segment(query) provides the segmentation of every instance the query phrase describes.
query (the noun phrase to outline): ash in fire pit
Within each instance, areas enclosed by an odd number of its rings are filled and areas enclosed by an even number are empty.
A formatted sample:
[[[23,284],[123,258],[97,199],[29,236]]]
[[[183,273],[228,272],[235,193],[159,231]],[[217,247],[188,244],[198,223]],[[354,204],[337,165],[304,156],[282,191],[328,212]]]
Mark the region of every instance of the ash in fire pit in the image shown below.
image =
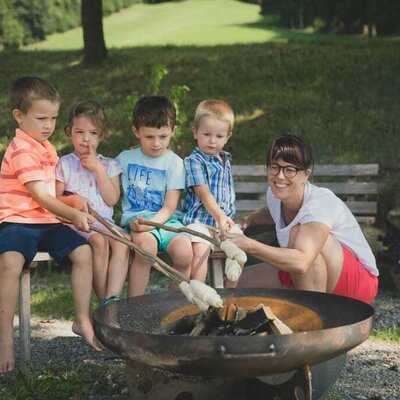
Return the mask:
[[[231,303],[219,309],[213,308],[195,315],[188,315],[181,318],[166,327],[166,333],[174,335],[205,336],[249,336],[254,335],[265,336],[271,334],[289,334],[293,331],[274,315],[271,308],[261,303],[256,307],[248,310],[233,303]]]

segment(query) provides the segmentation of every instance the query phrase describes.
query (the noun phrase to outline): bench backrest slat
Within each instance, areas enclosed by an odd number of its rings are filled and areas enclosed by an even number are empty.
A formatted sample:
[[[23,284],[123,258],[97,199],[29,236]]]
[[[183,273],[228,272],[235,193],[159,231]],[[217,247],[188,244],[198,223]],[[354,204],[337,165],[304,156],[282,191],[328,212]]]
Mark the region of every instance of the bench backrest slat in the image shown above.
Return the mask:
[[[345,164],[341,165],[331,164],[316,164],[314,167],[313,175],[317,176],[377,176],[379,172],[379,164]],[[266,169],[265,165],[261,165],[232,165],[233,176],[266,176]]]
[[[377,210],[376,202],[356,201],[345,201],[346,204],[352,212],[353,214],[368,215],[372,214],[376,214]],[[266,206],[266,200],[237,200],[236,202],[237,214],[244,212],[250,212]]]
[[[379,173],[379,164],[345,164],[341,165],[327,164],[318,164],[314,166],[312,182],[321,187],[326,187],[342,198],[352,212],[360,223],[370,223],[374,221],[377,213],[377,203],[378,185],[376,181]],[[243,216],[247,215],[252,211],[266,206],[265,194],[267,189],[266,174],[266,169],[265,165],[233,165],[232,170],[235,184],[237,216]]]
[[[325,182],[317,183],[316,184],[322,186],[331,190],[337,194],[350,194],[354,195],[363,194],[361,195],[370,194],[377,194],[378,187],[376,182]],[[264,182],[235,182],[235,189],[236,193],[265,193],[267,189],[267,184]]]

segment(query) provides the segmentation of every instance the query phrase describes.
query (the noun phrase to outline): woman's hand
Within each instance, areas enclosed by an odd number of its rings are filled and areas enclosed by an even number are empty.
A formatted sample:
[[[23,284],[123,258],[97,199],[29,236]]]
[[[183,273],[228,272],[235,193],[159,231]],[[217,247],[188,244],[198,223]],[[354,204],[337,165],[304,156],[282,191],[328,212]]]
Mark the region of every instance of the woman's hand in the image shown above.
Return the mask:
[[[224,239],[230,241],[240,248],[242,250],[246,252],[249,242],[251,239],[246,236],[243,234],[227,232],[225,232]]]

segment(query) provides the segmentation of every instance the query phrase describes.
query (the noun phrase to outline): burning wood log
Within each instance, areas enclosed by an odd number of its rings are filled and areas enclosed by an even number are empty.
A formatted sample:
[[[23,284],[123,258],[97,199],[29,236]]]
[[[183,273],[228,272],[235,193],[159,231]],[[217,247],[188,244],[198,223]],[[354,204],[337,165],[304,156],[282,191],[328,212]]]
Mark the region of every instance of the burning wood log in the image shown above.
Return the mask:
[[[185,316],[166,326],[165,330],[168,334],[177,335],[202,336],[244,336],[259,335],[263,336],[271,334],[289,334],[294,332],[277,317],[272,311],[270,307],[260,304],[251,310],[247,310],[232,303],[231,303],[219,309],[210,309],[205,312]]]

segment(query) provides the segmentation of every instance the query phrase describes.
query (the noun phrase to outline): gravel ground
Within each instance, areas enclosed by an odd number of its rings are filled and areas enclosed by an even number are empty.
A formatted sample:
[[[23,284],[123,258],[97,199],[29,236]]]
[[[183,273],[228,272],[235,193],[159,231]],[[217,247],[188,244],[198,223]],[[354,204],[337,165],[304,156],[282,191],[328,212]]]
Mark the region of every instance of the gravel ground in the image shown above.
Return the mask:
[[[329,400],[400,400],[400,343],[369,339],[348,353],[346,363],[339,380],[325,397]],[[66,371],[82,364],[122,363],[114,353],[107,351],[100,353],[94,352],[77,336],[70,329],[71,323],[54,319],[44,320],[32,319],[32,360],[36,369],[51,368],[55,370]],[[375,327],[380,328],[400,327],[400,293],[392,290],[382,290],[373,304],[376,310]],[[126,398],[126,389],[121,387],[121,399]],[[17,339],[17,356],[19,345]],[[90,399],[97,400],[96,395]],[[16,318],[16,330],[18,330]]]

